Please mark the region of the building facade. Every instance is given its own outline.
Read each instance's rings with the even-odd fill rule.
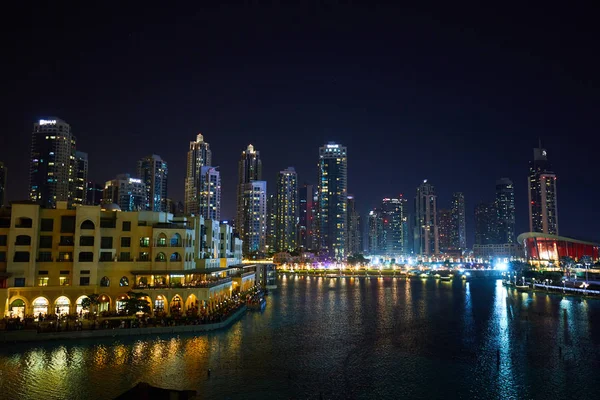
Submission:
[[[102,211],[99,206],[83,206],[68,210],[65,202],[59,202],[56,209],[45,209],[33,204],[14,204],[9,215],[0,216],[0,275],[7,277],[5,288],[0,288],[0,314],[14,316],[56,314],[81,314],[87,312],[82,306],[82,300],[92,294],[99,294],[98,313],[119,311],[129,290],[139,290],[148,294],[152,311],[160,311],[170,313],[185,311],[199,302],[207,304],[230,297],[236,290],[230,271],[231,266],[241,262],[241,243],[225,243],[229,235],[221,235],[227,228],[218,226],[216,235],[210,240],[224,240],[215,246],[234,250],[217,254],[212,268],[199,267],[203,260],[214,260],[202,249],[207,240],[205,222],[202,217],[178,219],[167,213],[145,211],[139,212]],[[227,259],[219,259],[220,255],[233,256]]]
[[[243,251],[244,255],[248,255],[266,252],[266,237],[267,195],[267,181],[253,181],[244,185],[242,193],[242,206],[244,211],[238,227],[243,244]]]
[[[84,203],[87,205],[102,205],[102,199],[104,187],[103,185],[90,181],[88,181],[87,184],[86,202]]]
[[[80,151],[75,151],[75,166],[74,187],[73,194],[72,203],[81,205],[86,204],[87,199],[88,169],[88,154]]]
[[[7,169],[3,162],[0,162],[0,208],[5,206],[8,205],[6,195],[7,173]]]
[[[203,166],[201,169],[199,183],[199,207],[198,214],[207,219],[211,219],[220,221],[221,215],[221,185],[220,172],[215,167],[209,166]]]
[[[114,179],[106,182],[104,190],[102,203],[105,205],[116,204],[121,211],[142,211],[146,209],[148,203],[146,186],[141,179],[133,178],[128,174],[120,174]]]
[[[383,222],[382,213],[380,209],[374,209],[369,211],[368,218],[368,249],[370,255],[379,255],[385,252],[385,248]]]
[[[466,222],[465,201],[464,194],[460,192],[455,192],[452,197],[451,208],[451,212],[452,228],[450,234],[450,248],[453,250],[464,250],[467,248],[466,231]]]
[[[497,215],[497,237],[498,243],[506,244],[515,243],[516,239],[515,234],[515,212],[514,189],[513,182],[507,178],[502,178],[496,181],[496,199],[495,204]]]
[[[299,247],[304,250],[314,250],[316,246],[316,230],[317,214],[318,194],[313,185],[306,184],[301,188],[299,190],[299,212],[298,235],[298,239]]]
[[[555,173],[551,171],[551,166],[548,161],[546,149],[541,148],[541,142],[539,147],[534,149],[534,160],[530,162],[529,170],[528,187],[530,230],[532,232],[539,232],[554,235],[558,235],[557,197],[556,182],[556,177]]]
[[[187,162],[185,188],[184,213],[187,215],[198,215],[200,205],[199,204],[200,191],[202,176],[201,172],[203,167],[208,166],[212,166],[212,153],[209,144],[205,142],[202,134],[198,134],[196,140],[190,142],[187,157]]]
[[[437,197],[433,186],[425,180],[417,189],[417,194],[415,198],[415,216],[414,239],[414,253],[417,255],[434,255],[439,253],[439,236],[437,222]]]
[[[571,257],[577,262],[584,256],[590,256],[593,262],[597,262],[600,258],[600,244],[564,237],[536,232],[529,232],[518,235],[517,242],[523,246],[525,252],[525,256],[529,262],[536,264],[545,264],[552,263],[556,265],[560,262],[562,257]]]
[[[497,214],[495,202],[490,203],[481,203],[476,205],[475,210],[475,245],[485,245],[498,244],[497,233]]]
[[[138,178],[145,184],[147,203],[145,207],[146,210],[161,212],[168,212],[167,208],[168,164],[158,155],[153,154],[143,158],[138,161],[137,168]]]
[[[438,223],[439,241],[439,248],[441,253],[445,253],[449,251],[454,249],[453,237],[454,229],[452,215],[453,217],[451,210],[445,209],[441,209],[438,213],[439,219]]]
[[[279,252],[284,251],[293,251],[298,247],[297,240],[298,208],[298,184],[297,173],[293,167],[289,167],[279,172],[277,181],[276,190],[275,206],[276,210],[275,227],[276,240],[275,241],[275,251]]]
[[[378,241],[381,253],[387,255],[401,255],[405,253],[404,242],[405,213],[406,200],[401,195],[397,198],[384,198],[381,205],[380,212],[382,231],[382,237]]]
[[[319,250],[322,255],[337,259],[344,259],[346,255],[347,209],[347,148],[333,142],[319,148],[319,161],[318,168],[319,174],[318,203],[318,224]]]
[[[57,118],[40,119],[34,126],[32,134],[29,191],[30,200],[47,208],[54,208],[57,201],[65,201],[70,205],[72,204],[76,165],[75,158],[76,138],[71,132],[71,126],[64,121]]]
[[[523,247],[516,242],[514,243],[492,244],[485,244],[483,245],[477,244],[473,246],[473,257],[486,260],[509,259],[522,259],[524,255]]]
[[[348,228],[347,233],[347,243],[346,247],[347,251],[347,255],[361,254],[363,252],[362,239],[362,227],[360,215],[356,208],[355,197],[349,194],[347,197]]]

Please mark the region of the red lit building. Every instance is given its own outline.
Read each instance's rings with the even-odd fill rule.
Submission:
[[[536,232],[530,232],[519,235],[517,240],[524,248],[526,258],[531,261],[537,262],[550,261],[558,262],[564,256],[572,257],[576,261],[585,255],[590,256],[595,263],[600,257],[599,252],[600,244],[589,242],[553,235]]]

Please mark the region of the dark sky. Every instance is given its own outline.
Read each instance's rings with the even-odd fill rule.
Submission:
[[[9,196],[13,201],[27,196],[28,159],[33,121],[54,115],[70,123],[78,141],[78,149],[89,153],[91,179],[103,182],[122,172],[135,172],[136,159],[154,152],[170,163],[170,197],[182,200],[187,144],[201,131],[213,149],[213,164],[220,166],[223,180],[223,218],[233,217],[238,157],[250,142],[261,152],[265,176],[272,191],[277,170],[296,166],[300,181],[315,182],[318,147],[330,139],[348,146],[349,186],[363,214],[385,197],[403,193],[412,201],[416,187],[425,177],[436,186],[439,207],[448,207],[453,190],[466,193],[469,243],[473,241],[473,208],[477,202],[493,199],[495,180],[505,176],[515,180],[518,233],[528,230],[526,179],[532,152],[540,137],[558,176],[559,233],[598,240],[600,186],[596,159],[600,118],[598,32],[593,10],[528,8],[478,9],[440,8],[425,10],[367,6],[346,6],[324,1],[324,5],[293,8],[237,5],[203,8],[129,8],[111,3],[110,8],[73,8],[54,3],[30,9],[14,10],[5,22],[9,30],[3,37],[2,109],[4,125],[0,135],[0,158],[9,168]]]

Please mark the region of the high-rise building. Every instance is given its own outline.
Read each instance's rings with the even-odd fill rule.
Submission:
[[[499,244],[511,243],[515,243],[515,212],[514,191],[513,182],[507,178],[502,178],[496,181],[496,197],[495,206],[497,214],[497,240]]]
[[[202,134],[198,134],[196,140],[190,142],[187,158],[187,163],[185,187],[185,192],[184,211],[186,215],[198,214],[200,206],[200,196],[202,176],[201,169],[203,167],[212,165],[212,153],[209,144],[205,142]]]
[[[266,251],[266,231],[267,185],[266,181],[253,181],[248,183],[244,184],[242,192],[242,206],[244,211],[238,228],[243,242],[243,254],[248,255],[255,253],[262,253]]]
[[[145,209],[152,211],[163,212],[167,212],[167,203],[168,167],[166,162],[158,155],[152,154],[143,158],[138,161],[137,170],[138,178],[144,183],[146,187],[148,203]]]
[[[267,195],[267,213],[266,220],[267,225],[266,242],[267,252],[275,252],[277,247],[276,244],[276,231],[277,209],[276,194],[271,193]]]
[[[289,167],[279,172],[277,181],[276,192],[276,218],[275,222],[276,228],[276,251],[294,251],[297,247],[297,241],[298,205],[298,194],[297,173],[293,167]]]
[[[369,254],[373,255],[377,255],[382,254],[385,250],[384,236],[383,229],[383,220],[381,210],[377,209],[372,209],[374,210],[369,211],[368,218],[368,246]]]
[[[6,194],[7,173],[7,169],[2,161],[1,163],[0,161],[0,207],[3,207],[7,205]]]
[[[75,156],[76,138],[72,135],[70,125],[64,121],[57,118],[41,119],[33,125],[31,150],[29,191],[31,200],[47,208],[56,208],[56,201],[65,201],[72,205],[75,176]]]
[[[404,242],[404,215],[406,200],[401,195],[397,198],[384,198],[382,202],[380,215],[382,219],[382,231],[383,237],[379,240],[381,251],[388,255],[401,255],[405,253]]]
[[[338,259],[343,259],[346,255],[347,205],[347,148],[335,143],[330,143],[321,147],[319,151],[319,192],[319,220],[318,229],[320,250],[322,254]]]
[[[84,203],[87,205],[101,205],[102,201],[104,186],[100,184],[90,181],[88,181],[87,184],[86,202]]]
[[[315,237],[315,229],[317,213],[317,208],[318,196],[313,185],[306,184],[301,188],[299,190],[299,211],[298,238],[299,246],[304,250],[313,250],[316,244]]]
[[[542,148],[540,143],[539,147],[534,149],[534,160],[530,161],[528,185],[530,232],[540,232],[548,234],[558,235],[557,199],[556,176],[552,170],[547,158],[547,153],[546,149]]]
[[[462,250],[466,249],[466,224],[465,201],[463,193],[459,192],[455,192],[452,197],[451,210],[452,228],[450,234],[450,249],[455,250]]]
[[[347,243],[346,247],[347,255],[361,254],[363,249],[362,242],[361,221],[360,215],[356,209],[355,198],[351,195],[347,195],[347,211],[348,215]]]
[[[88,163],[88,154],[80,151],[75,151],[75,174],[73,182],[73,190],[72,203],[82,205],[86,204],[87,195],[87,191]]]
[[[200,189],[198,198],[199,202],[199,208],[198,213],[206,219],[220,221],[221,215],[221,184],[220,173],[215,167],[209,166],[203,166],[201,169],[199,179],[198,181]]]
[[[481,203],[475,206],[475,245],[485,245],[496,244],[498,241],[497,226],[497,212],[495,202],[490,203]]]
[[[103,204],[107,205],[113,203],[118,205],[121,211],[141,211],[145,210],[148,203],[147,196],[146,186],[141,179],[133,178],[128,174],[120,174],[114,179],[106,182],[103,194]]]
[[[250,144],[242,153],[241,158],[238,164],[238,180],[237,199],[236,226],[239,235],[244,242],[244,254],[246,255],[250,252],[264,252],[266,249],[266,240],[267,204],[266,181],[261,181],[262,177],[262,165],[259,151],[255,150],[253,145]],[[253,186],[254,181],[263,182]]]
[[[417,193],[415,199],[415,216],[414,239],[414,253],[420,255],[433,255],[439,253],[439,241],[437,221],[437,197],[433,186],[425,180],[417,189]]]
[[[438,224],[439,240],[439,248],[440,252],[445,253],[450,250],[454,250],[453,241],[453,221],[452,217],[453,217],[451,210],[445,209],[441,209],[438,213],[439,220]]]

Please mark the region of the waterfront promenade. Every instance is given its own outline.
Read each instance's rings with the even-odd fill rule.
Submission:
[[[120,328],[50,332],[39,333],[35,330],[28,329],[24,330],[8,331],[0,331],[0,343],[29,342],[52,340],[64,340],[109,337],[119,337],[128,336],[172,334],[213,331],[227,327],[240,318],[246,311],[246,305],[241,305],[238,309],[223,319],[218,321],[206,323],[177,324],[169,326],[159,326],[128,328]]]

